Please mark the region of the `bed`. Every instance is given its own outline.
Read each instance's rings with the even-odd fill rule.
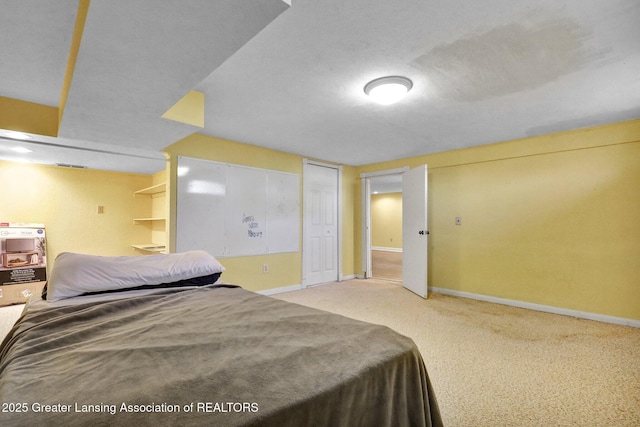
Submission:
[[[31,301],[0,348],[0,425],[156,425],[279,426],[441,426],[437,402],[420,354],[413,341],[385,327],[271,298],[220,281],[222,268],[212,256],[198,251],[182,254],[156,255],[145,257],[95,257],[73,253],[57,257],[46,291],[47,300]]]

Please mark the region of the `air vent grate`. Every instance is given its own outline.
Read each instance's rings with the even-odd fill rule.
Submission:
[[[55,163],[56,166],[62,167],[73,168],[86,169],[87,167],[82,165],[78,165],[62,163]]]

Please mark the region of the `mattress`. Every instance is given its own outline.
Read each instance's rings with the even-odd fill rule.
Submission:
[[[204,286],[115,293],[71,298],[56,302],[42,301],[31,303],[0,346],[0,425],[103,425],[328,426],[439,426],[441,422],[436,400],[422,357],[412,340],[388,328],[257,294],[232,285],[216,284]]]

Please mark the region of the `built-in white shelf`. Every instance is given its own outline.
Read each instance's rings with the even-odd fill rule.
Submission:
[[[151,205],[151,209],[150,214],[159,216],[137,218],[133,218],[133,223],[148,228],[149,236],[143,239],[155,240],[161,242],[165,240],[165,233],[162,229],[166,226],[166,219],[163,215],[167,209],[155,201],[164,199],[167,191],[167,183],[163,182],[149,187],[138,190],[133,193],[134,197],[140,197],[148,200]],[[167,253],[167,246],[163,243],[143,243],[141,244],[130,244],[134,249],[149,254]]]
[[[161,193],[166,191],[166,183],[161,183],[156,185],[139,190],[134,192],[134,194],[139,195],[151,195]]]
[[[147,243],[149,244],[138,244],[132,245],[132,247],[143,251],[157,253],[163,253],[167,250],[165,245],[156,244],[152,243]]]
[[[133,220],[134,222],[151,221],[164,221],[165,219],[166,218],[156,217],[152,217],[150,218],[134,218]]]

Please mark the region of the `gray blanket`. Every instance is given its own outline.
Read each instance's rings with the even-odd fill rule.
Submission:
[[[148,295],[29,311],[21,318],[2,344],[0,360],[0,425],[10,426],[61,425],[97,425],[320,426],[422,426],[441,425],[437,404],[419,351],[411,340],[387,328],[260,295],[238,288],[213,285],[199,288],[169,289]]]

